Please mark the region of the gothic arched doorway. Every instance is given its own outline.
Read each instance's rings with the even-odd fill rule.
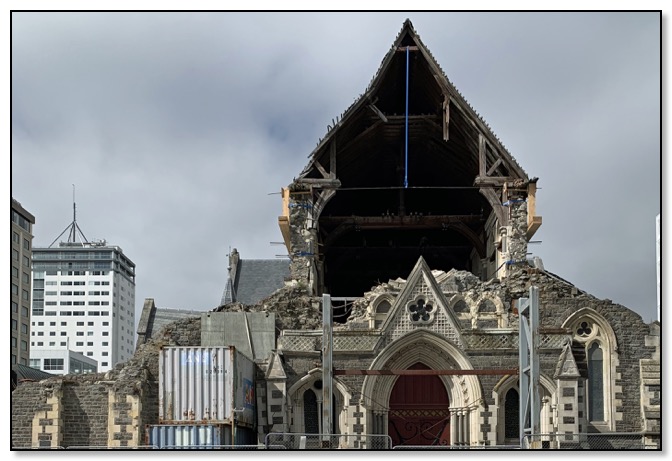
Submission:
[[[396,380],[390,396],[388,419],[388,435],[392,438],[392,446],[401,445],[450,445],[450,417],[448,393],[441,379],[436,375],[402,375]],[[408,368],[410,370],[430,370],[428,366],[418,362]]]

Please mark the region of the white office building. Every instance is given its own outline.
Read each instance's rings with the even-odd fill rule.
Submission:
[[[661,322],[661,230],[660,213],[656,217],[656,262],[657,284],[657,313],[658,317],[657,320]]]
[[[93,373],[97,372],[97,362],[91,358],[87,357],[80,353],[70,350],[66,347],[42,348],[31,351],[30,363],[32,368],[38,368],[48,373],[55,375],[80,374]]]
[[[32,248],[32,293],[30,366],[58,375],[60,363],[66,371],[68,360],[62,351],[73,351],[97,362],[97,371],[104,372],[131,358],[134,350],[135,326],[135,264],[125,256],[121,248],[107,245],[105,241],[77,242],[72,239],[53,248]],[[82,372],[92,371],[89,367],[81,367]],[[51,358],[47,351],[54,351]]]

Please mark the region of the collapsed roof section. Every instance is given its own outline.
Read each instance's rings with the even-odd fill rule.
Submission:
[[[317,294],[324,292],[344,296],[359,295],[377,281],[409,273],[420,255],[434,268],[469,270],[482,276],[484,261],[494,257],[489,247],[498,239],[499,229],[509,223],[508,211],[503,204],[512,197],[534,198],[536,179],[530,180],[525,172],[447,78],[407,19],[401,31],[364,94],[334,123],[312,153],[308,164],[284,194],[285,216],[280,217],[280,224],[290,255],[297,253],[291,246],[291,225],[287,207],[290,193],[310,194],[311,220],[316,229],[317,241],[311,254],[315,259],[318,282]],[[534,200],[530,201],[527,233],[528,240],[542,221],[534,215]],[[485,277],[494,276],[492,269]]]

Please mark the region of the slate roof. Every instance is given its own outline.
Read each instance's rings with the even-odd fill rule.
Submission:
[[[285,278],[290,275],[290,261],[285,259],[271,260],[249,259],[241,259],[238,263],[234,282],[232,287],[234,291],[233,296],[230,292],[232,286],[227,282],[221,302],[221,306],[232,300],[248,305],[256,304],[284,286]]]

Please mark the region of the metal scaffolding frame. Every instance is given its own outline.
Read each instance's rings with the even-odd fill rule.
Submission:
[[[529,298],[520,298],[517,302],[519,317],[519,374],[520,404],[519,412],[520,422],[520,442],[522,447],[526,436],[540,433],[540,412],[541,406],[539,390],[539,287],[532,286],[529,290]]]

